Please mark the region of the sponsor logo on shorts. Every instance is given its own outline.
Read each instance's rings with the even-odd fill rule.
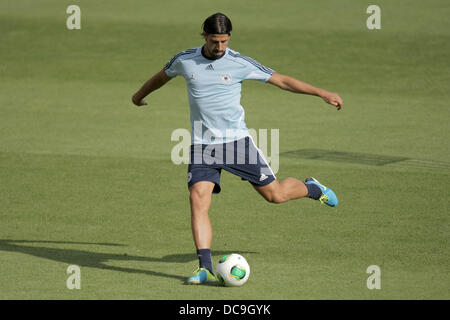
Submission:
[[[205,141],[213,141],[215,142],[202,147],[200,143],[192,142],[191,132],[187,129],[179,128],[173,131],[171,135],[171,141],[175,141],[178,143],[171,149],[171,160],[175,165],[186,164],[223,164],[227,165],[242,164],[260,164],[268,169],[263,173],[267,176],[275,176],[279,168],[279,129],[228,129],[224,131],[210,129],[204,130],[202,122],[198,121],[194,121],[193,127],[194,137],[200,137]],[[192,143],[193,145],[193,159],[190,159]],[[264,181],[266,179],[257,174],[256,179],[262,178]],[[241,137],[248,137],[249,141]],[[228,145],[224,149],[223,144]]]

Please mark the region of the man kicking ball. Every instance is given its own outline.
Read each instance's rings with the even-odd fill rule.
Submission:
[[[240,103],[241,93],[241,84],[243,80],[256,80],[269,83],[287,91],[318,96],[341,111],[343,102],[339,95],[313,86],[291,77],[280,74],[250,58],[228,48],[232,27],[231,21],[223,14],[217,13],[205,19],[203,26],[203,35],[205,42],[202,46],[179,52],[165,65],[163,69],[147,81],[132,97],[133,103],[138,106],[147,105],[144,97],[162,86],[175,76],[182,75],[186,80],[189,97],[192,138],[190,161],[188,168],[188,187],[190,195],[191,219],[191,227],[199,261],[199,267],[186,282],[190,284],[199,284],[216,280],[213,271],[211,256],[212,230],[208,212],[210,208],[212,193],[220,193],[220,177],[222,168],[250,182],[259,194],[272,203],[280,203],[295,199],[307,197],[314,199],[331,207],[337,206],[338,200],[334,192],[313,178],[307,178],[304,182],[291,176],[281,181],[277,180],[266,160],[255,144],[250,136],[244,120],[244,110]]]

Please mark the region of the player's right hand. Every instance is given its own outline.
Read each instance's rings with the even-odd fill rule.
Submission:
[[[136,104],[134,105],[139,106],[148,105],[148,103],[143,99],[137,99],[135,94],[134,96],[133,94],[132,100],[133,104]]]
[[[138,104],[135,105],[139,106],[148,105],[148,104],[145,100],[141,99],[138,103]]]

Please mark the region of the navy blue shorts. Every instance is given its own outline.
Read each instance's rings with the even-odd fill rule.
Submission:
[[[257,147],[250,137],[246,137],[235,141],[221,144],[197,145],[191,145],[190,160],[188,168],[188,188],[199,181],[209,181],[215,183],[213,193],[218,193],[221,191],[220,182],[221,170],[223,169],[238,176],[254,185],[262,186],[267,185],[274,181],[276,178],[273,172],[261,151]]]

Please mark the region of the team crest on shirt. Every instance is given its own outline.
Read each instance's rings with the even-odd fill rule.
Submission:
[[[232,78],[230,74],[224,74],[220,76],[221,82],[224,84],[230,84],[232,80]]]

